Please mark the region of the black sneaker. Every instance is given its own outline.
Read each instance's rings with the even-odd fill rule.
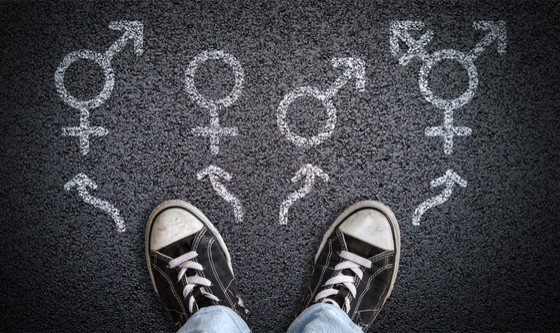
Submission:
[[[148,269],[153,286],[164,305],[178,326],[182,326],[197,310],[203,307],[215,305],[226,306],[237,312],[245,321],[247,312],[235,286],[234,277],[230,256],[223,240],[216,229],[198,209],[188,203],[178,200],[163,202],[154,209],[147,222],[145,251]]]
[[[308,293],[304,301],[302,310],[315,303],[321,302],[330,303],[338,306],[349,315],[353,322],[366,331],[375,319],[392,291],[396,277],[400,254],[400,238],[398,222],[390,209],[381,203],[373,201],[364,201],[356,204],[344,211],[326,233],[316,255],[313,272]]]

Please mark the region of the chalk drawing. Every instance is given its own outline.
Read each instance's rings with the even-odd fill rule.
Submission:
[[[478,42],[475,46],[469,53],[466,57],[473,60],[479,57],[485,50],[487,48],[496,40],[497,46],[497,50],[498,54],[502,56],[506,54],[507,50],[507,27],[505,21],[477,21],[473,23],[473,28],[477,30],[488,31],[489,29],[489,33]]]
[[[143,54],[143,26],[141,22],[137,21],[114,21],[109,24],[109,28],[115,30],[124,31],[123,35],[115,42],[114,42],[104,54],[88,50],[82,50],[71,52],[65,56],[55,71],[55,86],[62,100],[71,107],[80,111],[80,125],[77,127],[67,127],[62,129],[62,136],[74,136],[79,138],[80,148],[82,154],[87,155],[89,151],[89,144],[90,136],[104,136],[109,132],[101,127],[91,127],[89,123],[89,110],[99,107],[110,97],[114,87],[114,74],[111,65],[111,60],[116,54],[122,50],[129,41],[133,40],[135,52],[137,56]],[[104,79],[104,84],[100,93],[94,97],[88,100],[80,100],[69,93],[64,84],[64,77],[67,70],[72,64],[79,60],[85,60],[92,61],[99,65],[103,71]]]
[[[240,96],[242,92],[244,80],[244,72],[242,67],[238,60],[233,56],[220,50],[203,51],[195,57],[190,63],[186,71],[186,90],[192,100],[196,102],[199,106],[208,110],[210,115],[210,125],[206,127],[197,127],[192,129],[192,133],[196,136],[209,137],[210,141],[210,152],[215,155],[219,153],[220,140],[222,136],[237,136],[238,132],[237,127],[222,127],[219,122],[219,110],[231,106]],[[208,99],[199,93],[195,85],[195,73],[199,66],[209,60],[220,60],[230,66],[234,75],[235,83],[233,89],[226,97],[216,100]]]
[[[201,180],[208,177],[213,188],[218,194],[220,196],[233,207],[234,212],[235,220],[238,223],[242,222],[244,214],[242,206],[239,200],[234,195],[230,193],[222,183],[221,180],[228,182],[232,179],[231,175],[222,169],[213,165],[211,165],[201,171],[197,175],[197,179]]]
[[[418,39],[414,39],[408,31],[421,31],[425,26],[421,21],[396,21],[391,24],[390,48],[392,56],[397,56],[401,53],[400,40],[407,45],[408,49],[399,59],[399,63],[404,66],[409,64],[412,59],[417,58],[423,61],[419,74],[419,87],[424,99],[439,109],[444,110],[444,125],[425,129],[425,136],[442,136],[444,144],[444,154],[453,154],[454,136],[469,136],[473,131],[467,127],[453,127],[453,121],[454,111],[469,103],[475,94],[479,83],[477,68],[474,62],[483,51],[496,40],[498,52],[501,56],[506,53],[506,26],[504,21],[480,21],[472,23],[474,28],[480,30],[489,30],[490,32],[480,41],[475,46],[468,54],[452,49],[444,49],[430,54],[424,49],[433,37],[433,33],[430,29]],[[434,66],[445,60],[454,61],[461,65],[468,75],[468,87],[458,98],[446,99],[436,96],[429,86],[429,75]]]
[[[282,225],[287,225],[288,221],[288,213],[291,206],[298,200],[299,200],[308,194],[312,189],[314,185],[316,177],[320,178],[325,182],[329,182],[329,177],[321,168],[314,166],[310,164],[306,164],[300,168],[295,175],[291,180],[291,182],[296,183],[303,179],[304,184],[302,188],[288,195],[288,196],[282,203],[280,208],[279,219],[279,223]]]
[[[411,36],[409,31],[419,31],[423,30],[425,26],[423,22],[419,21],[395,21],[391,23],[390,50],[392,55],[396,57],[401,51],[399,41],[400,39],[407,45],[408,49],[399,59],[399,63],[404,66],[408,65],[412,59],[417,58],[424,60],[429,56],[425,49],[427,45],[433,39],[433,31],[429,30],[422,35],[417,41]]]
[[[419,205],[413,213],[412,222],[413,225],[418,226],[420,225],[420,220],[423,214],[428,210],[434,207],[442,204],[446,202],[451,196],[453,192],[454,187],[455,183],[464,188],[467,186],[467,181],[463,179],[456,173],[452,170],[447,170],[445,175],[436,179],[431,182],[431,187],[435,188],[440,186],[445,185],[445,188],[442,193],[425,201]]]
[[[277,113],[277,124],[282,135],[290,142],[299,147],[307,148],[321,144],[333,134],[337,120],[337,112],[332,101],[332,99],[340,89],[348,83],[352,78],[356,79],[355,88],[361,92],[365,91],[365,63],[362,59],[354,58],[335,58],[331,61],[333,67],[337,68],[341,67],[345,67],[344,71],[326,91],[322,91],[315,87],[307,86],[297,88],[285,95],[278,108]],[[292,132],[289,127],[287,121],[287,117],[288,109],[294,101],[304,96],[308,96],[318,99],[326,109],[328,118],[325,125],[316,136],[309,137],[303,137]]]
[[[124,221],[120,215],[118,209],[108,202],[100,199],[93,196],[88,192],[88,188],[93,190],[97,189],[97,184],[93,181],[84,173],[79,173],[71,180],[67,182],[64,186],[65,190],[69,192],[72,188],[76,188],[79,196],[84,202],[97,208],[107,213],[111,216],[115,223],[117,228],[117,231],[122,233],[126,230]]]

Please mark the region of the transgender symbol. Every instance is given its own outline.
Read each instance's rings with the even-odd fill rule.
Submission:
[[[390,48],[393,56],[399,56],[400,50],[400,40],[407,45],[408,49],[399,59],[399,63],[405,67],[412,59],[418,58],[424,62],[419,72],[419,87],[424,99],[439,109],[444,110],[444,121],[443,126],[430,127],[425,130],[425,136],[441,136],[444,141],[444,152],[449,155],[453,153],[454,136],[469,136],[472,131],[470,127],[454,127],[453,122],[453,116],[454,110],[458,109],[471,101],[479,84],[478,73],[474,62],[484,51],[489,45],[496,41],[498,53],[503,56],[506,52],[506,23],[502,21],[478,21],[473,23],[474,29],[489,31],[475,46],[472,50],[466,54],[457,50],[447,49],[428,54],[424,47],[433,39],[433,31],[429,30],[415,40],[408,31],[421,31],[424,27],[424,23],[420,21],[396,21],[391,24]],[[461,96],[452,99],[445,99],[435,95],[428,85],[428,78],[433,67],[444,60],[450,60],[455,61],[464,68],[468,76],[468,87]]]

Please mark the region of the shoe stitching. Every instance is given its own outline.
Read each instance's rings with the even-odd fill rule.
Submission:
[[[331,239],[330,241],[329,239],[328,250],[326,260],[321,272],[321,274],[318,280],[317,279],[317,284],[315,287],[314,291],[313,291],[306,307],[308,307],[310,302],[312,302],[313,298],[319,289],[319,287],[323,284],[320,282],[324,279],[323,278],[325,272],[329,267],[328,263],[329,263],[331,255],[332,255],[332,247],[333,239]]]
[[[215,278],[231,306],[232,305],[234,304],[227,294],[227,289],[225,289],[222,282],[217,273],[213,260],[212,252],[211,250],[213,242],[214,244],[215,238],[211,238],[209,242],[207,250],[207,254],[209,259],[210,266],[215,277]]]
[[[202,236],[196,240],[194,240],[198,242],[196,243],[200,243],[200,240],[203,240],[207,242],[208,243],[210,243],[210,238],[209,238],[205,236]],[[197,274],[202,277],[205,278],[206,278],[206,273],[205,275],[204,270],[200,271],[197,271]],[[206,291],[207,292],[211,292],[205,287],[201,286],[200,288]],[[213,305],[219,305],[216,301],[212,300],[211,301]],[[195,258],[196,262],[200,264],[200,263],[198,260],[198,258]],[[198,309],[198,304],[195,299],[195,303]],[[201,235],[203,234],[202,232]]]
[[[177,293],[171,280],[164,271],[161,270],[158,266],[154,265],[152,266],[166,279],[170,286],[173,294],[178,302],[178,303],[183,311],[183,314],[187,314],[187,313],[182,303],[181,297],[180,299]]]
[[[370,288],[372,282],[374,278],[382,272],[388,269],[393,267],[393,264],[387,264],[380,268],[369,278],[367,283],[359,298],[355,307],[355,311],[352,317],[352,318],[356,315],[356,311],[359,307],[360,306],[364,296]]]
[[[193,242],[192,249],[190,250],[195,250],[198,248],[200,241],[200,239],[204,237],[205,231],[206,233],[207,227],[205,226],[201,229],[197,236],[195,238]]]

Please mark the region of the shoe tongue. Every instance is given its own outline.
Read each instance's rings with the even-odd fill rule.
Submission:
[[[338,285],[338,293],[335,295],[328,297],[329,300],[334,301],[342,310],[345,304],[345,299],[350,293],[351,292],[342,285]]]
[[[386,250],[377,247],[362,241],[346,234],[344,234],[344,238],[347,246],[347,251],[355,254],[360,256],[364,258],[370,258],[378,254],[385,252]]]
[[[158,250],[157,251],[164,255],[165,255],[171,258],[176,258],[184,254],[193,250],[192,246],[196,237],[197,233],[179,240],[164,247]]]
[[[207,287],[198,287],[193,289],[192,295],[194,298],[197,306],[197,310],[202,308],[204,307],[213,306],[214,304],[212,300],[208,298],[202,293],[202,289],[205,288],[207,292],[211,292],[211,290],[208,290]]]

